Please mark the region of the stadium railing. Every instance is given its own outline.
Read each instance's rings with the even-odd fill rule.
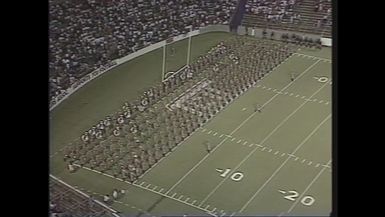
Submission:
[[[65,186],[70,189],[86,198],[90,198],[90,196],[83,192],[73,187],[65,182],[54,176],[50,174],[50,178],[51,178],[57,182]],[[92,200],[101,206],[105,209],[109,211],[114,217],[120,217],[117,213],[117,211],[113,209],[101,202],[95,199]]]

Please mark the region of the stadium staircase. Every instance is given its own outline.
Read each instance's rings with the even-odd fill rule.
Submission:
[[[318,20],[323,18],[327,13],[326,11],[314,12],[315,0],[297,0],[297,3],[293,9],[293,11],[301,16],[301,23],[291,23],[289,18],[283,18],[282,22],[267,22],[262,14],[254,15],[256,14],[245,14],[242,25],[250,27],[264,28],[271,29],[283,30],[294,31],[313,34],[320,35],[323,37],[331,38],[331,26],[327,25],[322,28],[317,28],[316,25]],[[331,7],[331,2],[324,1],[324,6]]]
[[[230,30],[232,31],[236,31],[239,25],[241,25],[242,21],[243,18],[245,13],[247,0],[239,0],[237,5],[236,10],[233,15],[230,24]]]

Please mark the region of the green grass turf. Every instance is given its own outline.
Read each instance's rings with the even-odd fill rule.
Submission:
[[[77,138],[86,130],[106,116],[118,110],[123,103],[134,99],[140,94],[155,83],[161,80],[162,64],[162,58],[163,52],[161,48],[134,59],[102,75],[74,93],[71,97],[64,101],[51,112],[50,127],[50,154],[54,153],[67,144]],[[220,41],[234,36],[228,33],[214,32],[192,37],[191,59],[193,60],[206,52]],[[179,55],[183,53],[187,54],[187,39],[174,43],[166,47],[174,46],[177,53],[174,57],[167,56],[167,65],[168,70],[177,70],[186,64],[186,55]]]
[[[243,171],[249,171],[248,178],[244,178],[241,184],[227,180],[205,204],[210,205],[214,204],[229,209],[231,213],[242,207],[254,193],[256,186],[261,186],[270,176],[273,172],[286,158],[278,158],[273,154],[277,150],[290,153],[309,135],[314,128],[330,114],[330,105],[321,104],[317,102],[308,102],[281,126],[264,145],[273,148],[274,152],[270,153],[256,151],[238,170]],[[232,142],[228,140],[211,156],[173,190],[197,198],[204,199],[211,190],[215,188],[221,179],[215,169],[233,168],[252,150],[248,145],[242,146],[245,140],[248,144],[260,142],[264,138],[286,117],[302,104],[304,100],[293,95],[280,95],[265,108],[262,115],[253,117],[234,135],[237,139]],[[218,133],[213,139],[205,138],[204,133],[200,132],[195,134],[141,180],[165,187],[171,187],[191,168],[205,156],[204,148],[200,147],[204,140],[208,140],[213,144],[219,144],[218,139],[221,134],[228,134],[247,117],[251,114],[254,100],[262,102],[273,96],[274,92],[253,88],[221,113],[209,123],[205,127]],[[317,172],[317,168],[308,166],[303,168],[287,169],[291,163],[296,163],[299,167],[303,167],[301,161],[307,158],[306,164],[310,162],[312,156],[319,155],[311,164],[326,163],[330,157],[330,122],[325,122],[329,124],[320,128],[319,132],[311,137],[313,149],[306,142],[302,147],[308,151],[299,148],[298,155],[302,157],[300,162],[290,162],[283,167],[282,171],[289,171],[288,174],[300,174],[296,176],[286,177],[282,180],[288,183],[284,187],[288,185],[302,183],[304,187]],[[323,84],[315,80],[314,76],[322,73],[330,78],[330,63],[321,63],[317,64],[294,85],[285,90],[290,92],[310,95],[320,88]],[[281,89],[284,85],[282,80],[289,80],[285,74],[287,68],[302,67],[302,72],[316,61],[299,57],[293,57],[290,61],[286,62],[260,84]],[[275,194],[276,198],[272,200],[261,197],[265,202],[258,206],[250,205],[251,209],[245,209],[246,214],[271,214],[284,206],[275,205],[272,201],[280,200],[284,196]],[[327,84],[314,98],[330,100],[330,88]],[[330,201],[330,190],[328,196],[320,196],[317,200]],[[323,207],[323,212],[317,214],[327,213],[330,207]],[[274,188],[266,188],[269,193],[274,193]],[[168,174],[167,180],[160,174]],[[324,185],[324,189],[330,189],[330,181],[329,187]],[[296,61],[302,61],[301,65]],[[238,144],[239,139],[243,140]],[[304,188],[297,188],[299,191]],[[260,194],[265,194],[263,190]],[[189,153],[188,157],[185,153]]]
[[[331,48],[329,47],[324,47],[323,49],[319,51],[317,49],[317,51],[313,49],[305,48],[301,48],[299,51],[298,49],[298,53],[300,53],[304,54],[318,57],[323,58],[332,59],[331,54]]]
[[[196,132],[136,183],[151,184],[151,187],[164,188],[163,193],[172,187],[184,176],[186,177],[168,193],[169,198],[175,194],[174,199],[164,198],[160,195],[84,169],[70,175],[64,168],[60,153],[51,159],[51,172],[70,184],[79,186],[103,194],[115,188],[125,188],[130,192],[120,200],[124,204],[114,204],[113,207],[125,213],[139,214],[143,210],[154,215],[177,213],[202,214],[202,210],[176,200],[181,197],[194,205],[201,205],[202,209],[215,210],[220,215],[224,212],[229,215],[238,211],[250,200],[241,214],[279,214],[288,211],[295,201],[287,200],[278,190],[294,190],[301,194],[307,189],[303,196],[311,195],[316,201],[309,207],[298,203],[289,214],[329,214],[331,205],[331,171],[327,169],[309,186],[312,181],[331,157],[331,120],[327,120],[308,140],[304,141],[310,134],[331,112],[331,104],[324,103],[331,100],[331,87],[328,83],[320,90],[321,84],[313,76],[324,76],[331,77],[330,63],[320,62],[315,65],[283,92],[277,96],[259,113],[252,117],[235,132],[236,128],[253,113],[253,109],[256,103],[263,104],[275,95],[274,89],[280,90],[290,82],[289,73],[294,72],[299,74],[315,63],[315,59],[293,56],[262,80],[259,87],[252,88],[236,100],[201,129]],[[235,172],[241,172],[244,176],[242,180],[236,181],[227,178],[224,182],[216,168],[224,169],[228,168],[233,169],[243,162]],[[320,51],[306,51],[308,55],[330,58],[330,48]],[[206,140],[215,145],[222,145],[208,156],[203,144]],[[292,158],[286,161],[286,156],[303,143],[295,154],[299,159]],[[320,89],[313,97],[318,100],[309,102],[300,107],[305,99]],[[257,146],[253,145],[262,141],[266,149],[258,148],[252,153]],[[187,172],[203,159],[202,163],[186,176]],[[258,194],[253,200],[249,199],[261,188]],[[232,136],[225,141],[226,135],[233,132]],[[279,167],[280,169],[274,176],[270,178]],[[271,87],[270,91],[262,86]],[[297,110],[291,117],[286,117]],[[303,100],[300,96],[307,96]],[[273,154],[278,150],[280,154]]]

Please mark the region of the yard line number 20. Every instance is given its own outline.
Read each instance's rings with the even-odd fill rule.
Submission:
[[[299,193],[297,191],[293,190],[287,191],[288,192],[282,191],[280,189],[280,192],[287,195],[284,196],[284,198],[291,201],[295,201],[298,197]],[[308,195],[303,197],[302,198],[300,202],[304,205],[307,206],[311,206],[315,201],[314,197]]]

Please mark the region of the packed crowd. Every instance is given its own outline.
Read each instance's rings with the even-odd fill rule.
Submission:
[[[300,20],[301,18],[300,14],[294,12],[296,5],[302,0],[249,0],[246,6],[246,12],[250,14],[259,14],[263,15],[266,21],[271,22],[281,22],[284,20],[288,20],[292,23]]]
[[[49,53],[50,91],[51,99],[66,91],[69,86],[85,75],[117,58],[127,55],[153,43],[188,32],[191,25],[193,30],[211,24],[229,24],[231,13],[235,10],[237,0],[108,0],[70,0],[64,1],[50,0],[49,9],[50,16],[49,29]]]
[[[314,8],[314,12],[327,12],[329,15],[331,12],[331,7],[328,7],[326,4],[326,2],[331,2],[331,0],[316,0],[315,3]]]
[[[330,5],[331,0],[316,0],[314,6],[314,12],[316,13],[320,13],[324,14],[321,19],[318,19],[316,25],[319,28],[324,27],[327,25],[331,26],[331,21],[332,19],[331,14],[332,10],[331,5]],[[329,4],[327,4],[328,2]]]
[[[285,59],[293,52],[293,48],[288,44],[271,42],[266,40],[257,40],[238,37],[227,41],[220,43],[187,67],[169,77],[163,82],[159,83],[147,91],[138,99],[129,103],[125,103],[118,112],[102,120],[82,135],[80,139],[65,149],[65,159],[74,172],[73,166],[84,166],[104,172],[131,182],[136,180],[158,161],[174,149],[177,145],[230,102],[253,85],[268,72]]]
[[[111,213],[99,204],[95,202],[94,197],[87,198],[77,193],[71,189],[55,181],[51,180],[49,186],[50,190],[50,194],[49,211],[50,217],[111,217],[115,217]]]

